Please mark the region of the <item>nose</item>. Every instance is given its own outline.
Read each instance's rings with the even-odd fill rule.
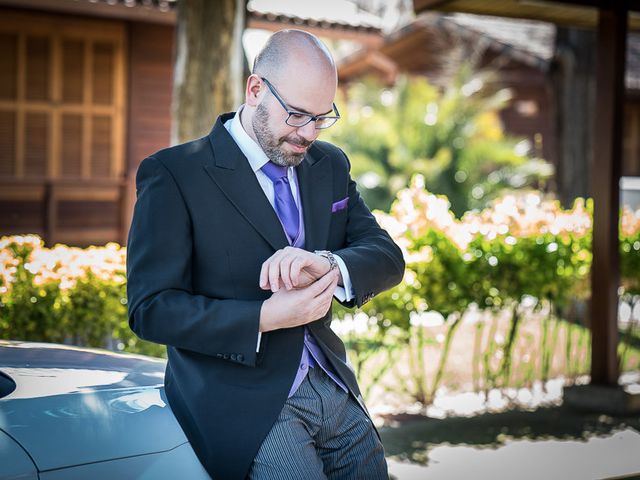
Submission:
[[[307,124],[303,126],[298,128],[297,131],[298,135],[310,142],[314,141],[317,137],[318,131],[315,127],[315,121],[312,121]]]

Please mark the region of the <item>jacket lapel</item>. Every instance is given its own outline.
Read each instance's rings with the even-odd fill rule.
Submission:
[[[224,126],[224,122],[233,117],[234,113],[229,113],[220,116],[209,135],[209,139],[213,150],[213,156],[207,159],[203,167],[211,179],[220,189],[238,211],[275,250],[282,249],[288,245],[288,241],[275,211],[269,202],[244,155]],[[310,251],[324,249],[326,245],[331,215],[332,189],[332,172],[331,163],[326,154],[319,149],[316,145],[312,145],[301,164],[296,168],[305,224],[305,248]]]
[[[235,115],[231,113],[220,116],[209,136],[213,151],[213,157],[209,158],[203,166],[210,178],[220,189],[238,211],[275,250],[281,249],[288,245],[288,241],[277,215],[269,202],[247,160],[222,123]]]
[[[297,174],[304,215],[305,233],[305,248],[309,251],[326,249],[331,213],[331,205],[333,193],[331,160],[316,145],[312,145],[304,159],[297,168]]]

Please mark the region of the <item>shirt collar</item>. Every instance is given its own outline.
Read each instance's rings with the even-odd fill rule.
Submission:
[[[268,158],[262,149],[246,132],[240,120],[240,115],[244,106],[242,104],[232,119],[228,120],[224,125],[238,146],[249,162],[253,171],[256,172],[262,168],[269,160]]]

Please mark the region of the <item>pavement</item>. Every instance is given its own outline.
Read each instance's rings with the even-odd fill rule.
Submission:
[[[519,479],[571,480],[576,479],[640,479],[640,415],[620,416],[581,412],[562,404],[562,391],[563,379],[555,379],[524,394],[520,391],[490,392],[487,398],[480,394],[468,393],[453,395],[441,395],[431,407],[421,412],[373,412],[385,447],[391,477],[398,480],[442,479]],[[626,378],[636,381],[640,375]]]

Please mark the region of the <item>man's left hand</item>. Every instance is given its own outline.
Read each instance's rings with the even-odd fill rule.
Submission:
[[[330,269],[330,264],[327,258],[299,248],[287,246],[283,249],[278,251],[263,263],[260,275],[259,285],[262,289],[276,292],[283,286],[288,290],[305,287],[326,274]],[[341,277],[339,283],[341,283]]]

